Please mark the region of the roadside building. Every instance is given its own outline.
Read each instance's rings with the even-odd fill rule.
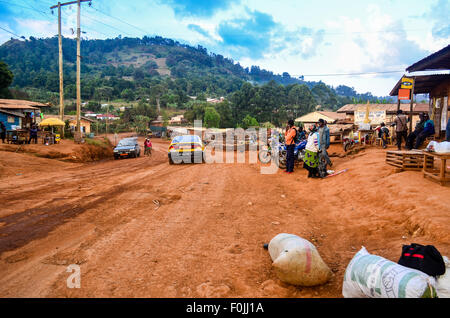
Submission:
[[[223,102],[226,99],[223,97],[218,98],[220,99],[214,98],[207,98],[206,102],[207,101],[209,103],[215,104]]]
[[[22,113],[0,109],[0,121],[4,123],[7,130],[15,130],[18,128],[16,127],[21,127],[21,123],[24,116]]]
[[[32,125],[40,122],[40,114],[43,113],[43,110],[50,107],[49,105],[41,103],[23,100],[7,99],[0,99],[0,109],[2,112],[0,116],[0,120],[4,122],[8,130],[25,130],[30,129]]]
[[[450,74],[440,74],[414,75],[415,72],[425,72],[450,71],[450,44],[444,48],[428,56],[405,69],[410,74],[402,76],[390,93],[391,96],[397,96],[401,87],[403,77],[414,78],[414,84],[411,90],[412,99],[417,94],[429,94],[429,103],[427,106],[427,111],[434,122],[435,126],[436,137],[442,137],[445,133],[445,129],[450,113]]]
[[[81,115],[80,120],[80,129],[82,133],[86,134],[90,134],[92,130],[91,129],[92,123],[93,125],[96,121],[91,118],[86,117]],[[77,122],[76,117],[75,115],[65,115],[64,118],[63,122],[69,121],[69,126],[72,131],[75,131],[76,129]],[[44,119],[51,118],[56,118],[60,119],[60,115],[44,115]]]
[[[184,115],[178,115],[173,117],[169,120],[169,124],[172,125],[181,125],[185,123],[187,123],[187,121],[184,117]]]
[[[311,124],[317,123],[320,119],[324,119],[327,123],[330,130],[330,142],[338,142],[342,141],[343,137],[349,133],[353,128],[353,123],[348,121],[345,114],[336,112],[326,111],[315,111],[295,119],[295,122],[299,122],[303,123],[306,127]],[[318,105],[318,109],[320,109],[320,105]]]
[[[85,113],[84,111],[84,116],[87,117],[96,118],[98,114],[91,111],[86,111]]]
[[[106,113],[108,114],[97,114],[96,117],[97,120],[119,120],[120,118],[120,116],[112,115],[114,114],[110,114]]]
[[[323,119],[327,121],[328,124],[333,124],[339,121],[345,121],[346,117],[346,115],[342,113],[333,112],[325,111],[315,111],[310,113],[309,113],[296,119],[295,118],[295,122],[301,122],[305,124],[308,124],[317,123],[319,119]]]
[[[158,116],[157,119],[151,122],[150,125],[156,127],[162,127],[164,123],[163,117],[162,116]]]
[[[368,113],[369,122],[371,126],[376,126],[383,122],[388,124],[393,122],[397,112],[398,104],[347,104],[338,109],[336,113],[344,114],[347,122],[352,122],[357,125],[364,121],[367,111]],[[413,115],[413,126],[419,119],[419,114],[427,110],[428,108],[428,104],[420,103],[414,103],[412,115]],[[410,104],[400,104],[400,109],[408,116],[410,112]]]

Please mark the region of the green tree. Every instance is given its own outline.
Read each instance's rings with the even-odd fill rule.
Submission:
[[[259,124],[255,118],[249,115],[247,115],[242,121],[242,125],[241,123],[242,128],[246,129],[250,127],[255,127],[259,126]]]
[[[232,114],[232,109],[228,101],[224,101],[216,105],[216,109],[220,116],[220,123],[219,127],[222,128],[232,128],[235,126]]]
[[[93,101],[89,101],[85,108],[90,111],[95,112],[99,112],[101,109],[101,104],[99,102]]]
[[[13,73],[9,70],[8,65],[2,61],[0,61],[0,98],[11,98],[12,96],[8,89],[12,82],[14,77]]]
[[[305,84],[301,85],[295,84],[290,90],[288,94],[288,102],[295,118],[302,115],[306,114],[314,110],[315,105],[317,104],[310,90]]]
[[[205,111],[204,120],[204,125],[208,128],[215,128],[219,127],[220,121],[220,116],[218,112],[216,111],[214,107],[209,107],[206,107]]]
[[[135,99],[135,95],[132,89],[126,88],[128,89],[123,90],[121,94],[121,97],[127,101],[131,101]]]
[[[114,91],[113,87],[105,86],[101,87],[95,88],[94,99],[95,99],[99,101],[105,100],[109,100],[108,101],[113,98]]]
[[[150,122],[150,118],[146,116],[141,115],[137,115],[135,118],[134,123],[135,128],[137,133],[140,134],[144,134],[147,130]]]

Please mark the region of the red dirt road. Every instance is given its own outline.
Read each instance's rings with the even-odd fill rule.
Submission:
[[[348,158],[332,158],[335,170],[349,168],[348,172],[323,180],[307,179],[305,170],[298,167],[291,176],[280,172],[273,175],[260,174],[260,164],[220,164],[168,165],[167,143],[154,139],[154,153],[152,157],[83,164],[69,163],[0,150],[0,297],[342,297],[342,279],[348,262],[363,244],[371,252],[395,261],[399,258],[402,244],[410,243],[433,244],[445,255],[450,256],[450,186],[443,187],[423,177],[421,172],[394,173],[392,167],[385,164],[383,150],[373,148]],[[275,235],[282,232],[300,235],[315,244],[324,260],[334,272],[332,279],[323,286],[306,288],[289,286],[279,281],[271,267],[270,255],[262,247]],[[66,270],[69,264],[79,264],[81,268],[81,289],[69,289],[65,283],[70,274]],[[160,201],[159,209],[153,202]]]

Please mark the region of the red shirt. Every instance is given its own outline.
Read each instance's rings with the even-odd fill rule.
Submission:
[[[147,139],[144,143],[144,146],[147,147],[152,147],[152,144],[150,140],[147,141]]]

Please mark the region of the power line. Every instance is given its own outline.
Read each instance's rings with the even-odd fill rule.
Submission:
[[[149,32],[136,26],[125,21],[121,19],[105,13],[101,11],[100,10],[93,7],[90,8],[104,15],[114,19],[130,26],[144,33],[145,36]]]
[[[289,75],[292,77],[302,77],[300,76],[309,77],[318,77],[337,76],[351,76],[370,75],[382,74],[397,73],[403,73],[406,71],[402,70],[404,71],[391,71],[373,72],[369,72],[351,73],[347,73],[327,74],[323,74],[297,75]]]
[[[88,18],[99,23],[104,25],[108,27],[116,30],[124,34],[126,34],[133,37],[134,35],[131,34],[115,27],[103,22],[85,14],[83,16]]]
[[[22,36],[20,36],[2,27],[0,27],[0,29],[1,29],[19,38],[22,38]]]

